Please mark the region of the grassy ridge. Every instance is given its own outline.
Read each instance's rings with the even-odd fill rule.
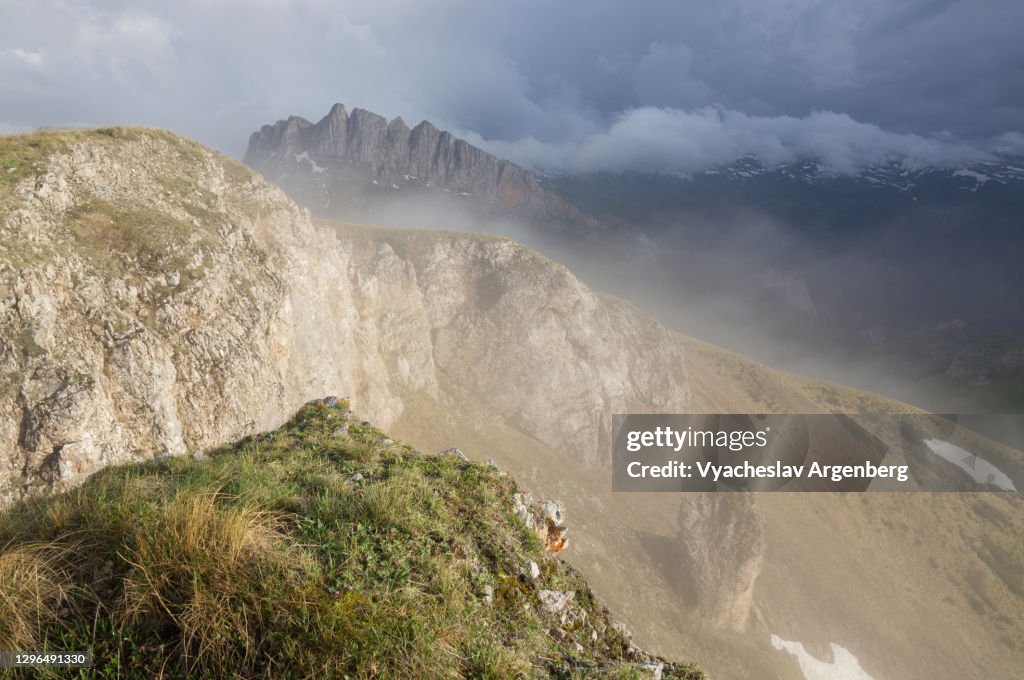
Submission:
[[[544,555],[536,535],[515,517],[511,499],[516,483],[494,469],[449,456],[423,455],[351,417],[344,402],[337,407],[307,406],[282,428],[206,454],[106,469],[72,492],[20,503],[0,516],[0,650],[94,650],[95,666],[82,677],[148,676],[271,677],[650,677],[631,660],[630,644],[613,626],[581,577],[563,562]],[[576,613],[568,623],[542,610],[539,588],[574,592]],[[694,666],[668,666],[666,677],[703,677]],[[536,560],[542,572],[535,584],[522,574],[525,560]]]

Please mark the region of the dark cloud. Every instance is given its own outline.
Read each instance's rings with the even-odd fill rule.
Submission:
[[[404,0],[179,0],[171,4],[154,0],[17,0],[0,4],[0,130],[70,123],[142,123],[172,128],[239,155],[251,129],[293,113],[316,119],[336,100],[416,121],[426,117],[524,161],[574,169],[675,166],[682,170],[749,151],[781,158],[804,152],[820,153],[840,165],[906,153],[918,159],[961,159],[967,146],[988,149],[996,137],[1017,142],[1024,113],[1024,43],[1017,34],[1024,23],[1024,4],[1016,0],[747,0],[556,3],[538,0],[443,0],[427,3]],[[677,135],[660,145],[650,138],[654,131]]]

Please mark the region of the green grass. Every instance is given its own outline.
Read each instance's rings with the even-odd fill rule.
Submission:
[[[69,211],[65,221],[75,239],[76,251],[101,272],[121,273],[136,267],[146,272],[178,271],[182,278],[181,289],[185,289],[199,274],[186,267],[193,254],[202,247],[213,248],[214,239],[208,228],[198,228],[187,222],[176,219],[160,211],[140,207],[128,209],[97,199],[92,199]],[[197,239],[187,247],[183,245]]]
[[[81,677],[452,677],[650,677],[625,660],[629,649],[580,575],[562,561],[544,555],[537,537],[513,515],[514,481],[490,468],[449,456],[423,455],[402,444],[384,444],[384,434],[348,415],[345,403],[337,408],[306,406],[284,427],[208,453],[203,461],[188,457],[105,469],[71,492],[19,503],[0,514],[0,552],[15,576],[0,579],[0,629],[0,648],[94,651],[95,665]],[[586,619],[564,623],[541,611],[538,589],[573,590]],[[539,585],[522,577],[522,563],[529,558],[542,566]],[[667,677],[703,678],[696,666],[672,666]],[[548,632],[561,625],[568,637],[556,642]]]

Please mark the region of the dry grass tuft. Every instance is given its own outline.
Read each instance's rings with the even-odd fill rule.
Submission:
[[[136,527],[125,561],[132,567],[125,579],[123,616],[129,621],[148,620],[150,624],[169,626],[180,631],[182,651],[187,658],[217,661],[239,650],[247,659],[257,644],[264,623],[261,619],[262,584],[269,573],[285,571],[291,550],[277,518],[254,504],[217,504],[221,493],[215,489],[203,493],[188,493],[172,499],[158,520]]]
[[[59,608],[70,588],[62,566],[66,550],[49,545],[40,543],[5,547],[0,553],[0,651],[35,649],[40,642],[38,635],[48,622],[56,618]]]

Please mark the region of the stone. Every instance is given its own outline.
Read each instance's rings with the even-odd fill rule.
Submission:
[[[357,484],[362,481],[363,481],[364,477],[360,472],[356,472],[346,478],[346,481],[353,484]]]
[[[342,426],[332,431],[332,437],[338,438],[348,434],[348,426]]]
[[[493,587],[490,584],[484,585],[481,591],[483,601],[487,604],[491,604],[494,598],[494,594]]]
[[[560,501],[549,501],[543,502],[535,512],[536,519],[535,524],[538,535],[545,549],[550,552],[558,553],[565,549],[568,542],[566,537],[567,531],[564,506]]]
[[[567,591],[545,590],[543,589],[539,591],[539,596],[543,611],[550,614],[558,614],[569,605],[575,596],[575,591]]]
[[[332,409],[338,406],[338,396],[326,396],[322,398],[310,399],[306,402],[306,407],[326,407]]]
[[[540,576],[540,569],[536,562],[532,560],[527,560],[524,564],[524,574],[532,581],[537,580]]]
[[[500,469],[498,465],[491,459],[487,459],[484,464],[485,466],[494,470],[496,474],[500,477],[505,477],[506,473]]]
[[[641,662],[634,664],[637,669],[650,674],[651,680],[661,680],[663,676],[664,666],[664,662],[658,661],[654,661],[652,662]]]
[[[530,495],[522,493],[515,493],[512,498],[515,515],[529,529],[533,529],[535,525],[534,515],[532,511],[533,500]]]
[[[466,461],[468,460],[467,456],[459,449],[454,447],[439,452],[439,455],[443,455],[454,456]]]

